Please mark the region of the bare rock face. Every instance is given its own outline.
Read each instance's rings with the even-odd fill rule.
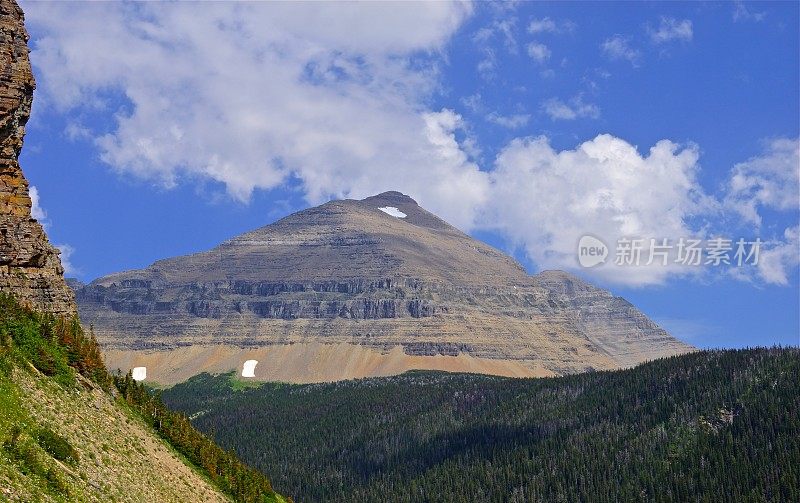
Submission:
[[[0,291],[13,294],[21,301],[41,311],[64,315],[76,314],[74,295],[65,283],[58,250],[50,244],[42,227],[31,215],[31,202],[27,182],[18,163],[18,158],[22,148],[26,122],[29,118],[35,85],[28,54],[28,35],[25,29],[22,10],[13,0],[0,0],[0,61],[2,65],[0,76]]]
[[[219,372],[239,368],[246,359],[258,360],[256,379],[310,382],[398,373],[411,369],[435,369],[519,376],[538,376],[631,366],[649,359],[691,351],[691,347],[671,337],[628,302],[562,271],[547,271],[531,277],[514,259],[462,232],[420,207],[412,198],[393,191],[361,200],[334,201],[295,213],[275,223],[235,237],[206,252],[158,261],[146,269],[109,275],[86,285],[75,285],[82,320],[93,325],[112,368],[148,367],[148,375],[163,383],[177,382],[201,371]]]

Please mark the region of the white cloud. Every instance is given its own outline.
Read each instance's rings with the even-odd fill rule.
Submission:
[[[527,51],[529,56],[535,61],[540,64],[545,62],[551,57],[551,51],[545,44],[533,42],[527,46]]]
[[[797,212],[800,208],[800,139],[779,138],[766,142],[763,153],[733,166],[723,202],[725,207],[741,217],[745,223],[761,229],[764,209],[787,212]],[[767,240],[762,248],[757,266],[757,276],[767,284],[788,285],[791,272],[800,264],[800,228],[795,226],[786,228],[782,238]],[[743,279],[750,280],[752,275],[747,271],[739,275]]]
[[[529,24],[528,31],[533,34],[544,33],[553,33],[558,31],[558,27],[554,21],[548,17],[540,19],[532,19]]]
[[[614,35],[603,42],[600,47],[603,54],[608,58],[612,60],[626,60],[636,66],[640,58],[641,52],[630,45],[630,39],[621,35]]]
[[[560,21],[558,22],[553,20],[549,17],[545,17],[540,19],[535,18],[531,20],[528,26],[528,32],[532,34],[549,33],[558,33],[574,31],[576,27],[575,23],[569,20]]]
[[[702,230],[693,228],[687,223],[691,216],[708,211],[714,204],[697,183],[699,149],[692,145],[682,147],[664,139],[652,147],[647,155],[641,155],[633,145],[605,133],[570,150],[555,151],[546,137],[515,139],[501,152],[492,175],[492,205],[484,216],[484,221],[508,236],[541,268],[576,269],[576,247],[581,235],[592,234],[612,247],[620,237],[665,238],[672,240],[700,235]],[[613,282],[637,286],[664,282],[671,275],[691,275],[699,271],[690,267],[652,265],[636,267],[614,266],[612,257],[606,264],[586,272]]]
[[[482,97],[479,93],[467,96],[460,99],[460,103],[469,110],[474,113],[478,113],[483,110]]]
[[[511,129],[516,129],[527,125],[530,118],[530,114],[515,114],[506,116],[500,115],[496,112],[492,112],[485,118],[490,122]]]
[[[518,50],[517,42],[515,37],[516,19],[510,16],[509,18],[497,19],[487,26],[481,28],[476,31],[473,37],[473,41],[481,46],[488,44],[498,34],[507,50],[512,54],[516,54]]]
[[[495,29],[502,35],[505,47],[511,54],[515,54],[519,51],[514,33],[516,26],[516,19],[512,18],[506,18],[506,19],[495,21]]]
[[[575,268],[575,246],[581,234],[592,233],[610,244],[622,236],[677,238],[703,235],[704,229],[690,227],[689,220],[718,208],[696,183],[698,148],[661,140],[645,156],[624,140],[603,134],[570,150],[555,151],[546,138],[517,138],[504,147],[490,175],[472,161],[481,152],[461,116],[451,109],[431,110],[427,104],[438,85],[438,63],[448,41],[471,10],[467,4],[438,2],[421,4],[369,3],[364,4],[212,3],[201,9],[185,3],[155,4],[81,3],[25,4],[28,22],[35,27],[33,61],[39,73],[39,102],[69,113],[104,108],[117,119],[111,132],[88,131],[78,122],[64,132],[77,140],[91,135],[103,158],[113,169],[171,186],[188,178],[207,178],[220,182],[232,197],[246,202],[254,190],[282,187],[291,176],[301,181],[308,203],[316,204],[332,197],[362,197],[393,188],[411,194],[423,205],[464,230],[477,226],[498,228],[522,246],[539,267]],[[759,208],[786,208],[792,181],[797,188],[797,140],[774,141],[764,155],[736,165],[725,202],[752,222],[760,222]],[[637,285],[660,283],[673,274],[692,274],[685,268],[655,266],[624,269],[602,266],[592,272],[611,281]],[[765,282],[781,283],[793,261],[787,247],[797,242],[797,230],[788,229],[784,240],[766,248],[760,273]],[[599,116],[601,110],[578,95],[567,101],[552,98],[541,106],[554,121]],[[462,103],[491,122],[511,128],[524,126],[530,118],[526,113],[506,116],[488,112],[477,94]],[[607,57],[637,63],[641,55],[624,36],[614,35],[600,46]],[[488,45],[478,68],[490,75],[497,61]],[[488,36],[499,33],[510,51],[512,25],[497,25]],[[533,59],[548,60],[549,47],[534,42]],[[108,108],[118,93],[129,101],[119,111]],[[64,246],[63,258],[67,267],[73,249]],[[32,189],[37,215],[45,216]]]
[[[484,58],[480,60],[476,66],[476,69],[481,76],[485,79],[490,80],[495,76],[496,64],[496,58],[493,51],[487,50],[484,54]]]
[[[662,17],[658,29],[648,28],[649,35],[654,43],[666,43],[674,40],[678,40],[687,42],[692,40],[693,36],[693,28],[692,21],[687,19],[681,20],[677,20],[671,17]]]
[[[759,275],[762,280],[769,284],[785,285],[789,284],[789,274],[800,265],[800,226],[796,226],[785,229],[784,234],[784,240],[775,242],[768,244],[766,248],[761,251],[757,266]]]
[[[770,208],[778,210],[800,210],[800,139],[790,139],[783,138],[771,140],[767,143],[762,154],[735,165],[728,183],[725,205],[740,214],[745,220],[758,226],[763,221],[758,208]]]
[[[60,258],[64,272],[65,276],[80,274],[80,270],[75,267],[71,261],[71,258],[76,250],[71,246],[67,244],[59,244],[54,246],[60,251]]]
[[[473,208],[481,203],[488,177],[469,161],[454,136],[463,123],[451,111],[432,112],[424,107],[438,83],[437,55],[470,12],[470,4],[443,2],[419,4],[391,3],[344,4],[262,3],[215,3],[199,8],[186,3],[130,4],[129,3],[25,4],[26,16],[38,37],[33,42],[32,60],[38,71],[41,102],[63,111],[79,111],[88,106],[109,106],[101,98],[111,93],[124,94],[130,105],[116,112],[116,127],[106,134],[93,132],[102,159],[117,171],[149,179],[169,187],[185,178],[204,177],[220,182],[234,198],[247,202],[253,190],[280,187],[291,175],[301,180],[309,203],[319,203],[331,197],[361,197],[392,188],[414,194],[420,201],[463,228],[471,226]]]
[[[93,134],[91,130],[87,127],[76,121],[70,121],[64,129],[64,133],[68,140],[72,141],[85,140],[90,140],[93,138]]]
[[[585,103],[581,95],[577,95],[568,101],[567,103],[557,98],[552,98],[545,101],[542,105],[542,110],[553,120],[571,120],[579,118],[597,118],[601,115],[599,107],[593,104]]]
[[[649,266],[649,239],[666,240],[673,246],[681,239],[739,238],[723,227],[722,209],[737,210],[754,224],[760,207],[796,211],[800,208],[798,140],[772,140],[762,155],[734,165],[727,194],[722,203],[707,194],[697,180],[699,170],[699,148],[692,144],[681,146],[667,140],[658,141],[645,155],[623,139],[604,134],[571,149],[556,151],[546,137],[514,139],[502,150],[491,173],[491,198],[483,213],[484,226],[500,231],[519,247],[541,268],[578,269],[577,244],[582,236],[589,235],[599,238],[610,248],[611,254],[604,265],[581,270],[585,274],[613,283],[637,286],[660,284],[672,277],[707,277],[717,273],[764,284],[787,285],[800,260],[800,226],[788,227],[780,239],[764,239],[757,265],[719,269],[708,266],[684,266],[674,263],[676,249],[671,249],[666,266],[658,258]],[[640,266],[619,266],[614,263],[619,238],[644,239]]]
[[[43,224],[47,217],[45,210],[41,207],[40,203],[40,199],[37,187],[31,185],[29,188],[29,194],[31,201],[32,205],[31,210],[31,216],[38,221]]]
[[[29,192],[32,204],[31,211],[31,216],[38,221],[46,230],[49,225],[47,219],[47,214],[40,204],[40,198],[37,187],[30,185]],[[81,272],[74,267],[70,259],[76,249],[67,244],[58,244],[53,246],[60,251],[60,258],[65,274],[78,274]]]
[[[426,130],[426,139],[434,147],[416,160],[424,168],[412,174],[421,178],[417,183],[431,186],[428,193],[433,193],[442,199],[427,201],[426,207],[433,209],[434,213],[448,215],[451,223],[463,229],[471,228],[474,224],[477,210],[488,201],[490,191],[489,176],[469,160],[467,153],[469,147],[457,141],[455,132],[463,129],[462,117],[450,110],[425,114]],[[369,194],[375,192],[367,189],[374,183],[371,175],[364,182],[364,187],[360,192],[355,184],[353,190],[358,193]],[[437,166],[435,172],[425,172],[425,166]],[[425,192],[420,190],[412,193],[417,195]]]
[[[506,17],[507,11],[505,8],[501,7],[497,9],[496,15],[504,16],[477,30],[472,37],[472,40],[481,55],[476,67],[479,74],[486,80],[492,80],[496,75],[498,57],[492,44],[495,38],[499,38],[508,53],[515,54],[519,53],[518,44],[515,36],[517,19],[514,16]],[[492,4],[493,7],[500,4]]]
[[[751,12],[742,1],[735,1],[733,13],[732,15],[734,22],[749,21],[761,22],[765,19],[767,14],[765,11],[757,12]]]

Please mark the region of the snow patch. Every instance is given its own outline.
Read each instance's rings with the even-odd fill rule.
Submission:
[[[146,371],[146,367],[136,367],[132,369],[132,378],[136,381],[142,381],[146,379],[147,372]]]
[[[405,218],[407,215],[395,207],[388,206],[386,207],[382,207],[378,208],[378,209],[391,216],[399,218]]]
[[[244,363],[242,373],[242,377],[251,377],[249,378],[255,377],[254,372],[255,368],[258,363],[258,360],[248,360]]]

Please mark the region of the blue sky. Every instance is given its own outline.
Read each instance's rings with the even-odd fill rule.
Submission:
[[[385,190],[399,189],[469,233],[515,255],[532,273],[545,268],[565,268],[628,299],[677,336],[704,348],[800,343],[798,260],[799,27],[797,3],[575,3],[365,5],[215,4],[200,11],[190,5],[49,4],[25,2],[38,87],[22,160],[24,170],[36,191],[51,240],[72,250],[68,257],[72,275],[87,280],[119,270],[143,267],[160,258],[207,249],[227,238],[334,197],[362,197]],[[610,245],[623,236],[663,239],[727,237],[765,240],[759,265],[743,267],[657,266],[580,268],[576,259],[576,242],[587,233]]]

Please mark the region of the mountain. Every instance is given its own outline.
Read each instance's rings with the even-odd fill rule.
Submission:
[[[12,292],[21,301],[42,311],[68,315],[74,314],[76,310],[73,293],[65,284],[58,250],[50,244],[42,227],[31,215],[32,202],[27,181],[22,172],[18,160],[22,147],[26,124],[29,119],[35,84],[28,55],[28,35],[24,25],[23,12],[16,3],[10,0],[0,0],[0,60],[3,70],[0,74],[0,292]]]
[[[548,379],[516,379],[466,374],[411,372],[400,376],[303,385],[264,383],[243,387],[230,375],[201,375],[164,392],[166,404],[191,416],[194,424],[257,468],[273,475],[274,486],[304,502],[352,501],[367,502],[597,502],[779,502],[800,501],[800,349],[778,348],[697,352],[643,364],[632,369],[588,373]]]
[[[650,359],[687,352],[693,349],[669,335],[626,301],[562,271],[548,271],[531,277],[514,259],[464,233],[419,206],[412,198],[397,192],[387,192],[361,200],[338,200],[297,212],[274,223],[233,238],[208,251],[159,261],[144,269],[117,273],[75,287],[82,321],[92,325],[112,368],[147,367],[148,377],[160,383],[177,383],[202,371],[223,372],[241,368],[245,360],[256,360],[255,379],[308,382],[397,374],[410,369],[433,369],[517,376],[544,376],[631,366]]]

